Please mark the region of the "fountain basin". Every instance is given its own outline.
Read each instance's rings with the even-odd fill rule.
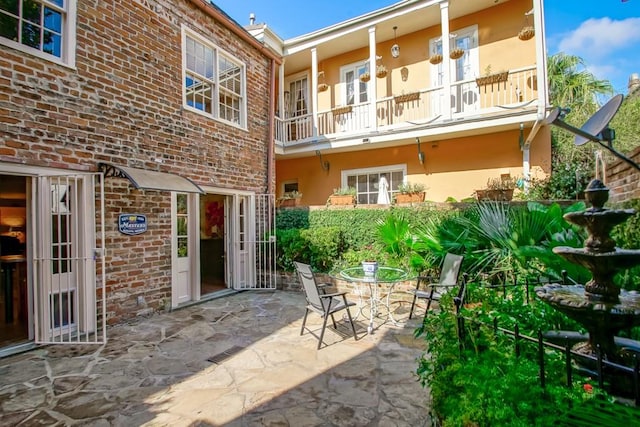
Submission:
[[[565,285],[554,283],[535,288],[536,295],[542,300],[585,327],[589,333],[589,352],[595,353],[595,346],[599,345],[609,361],[614,361],[618,359],[617,349],[613,338],[621,330],[640,325],[640,293],[633,291],[620,290],[617,302],[609,302],[592,298],[588,293],[584,285]]]

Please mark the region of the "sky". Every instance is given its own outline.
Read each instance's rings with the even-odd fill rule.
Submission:
[[[640,73],[640,0],[544,0],[547,47],[548,55],[562,52],[581,57],[589,71],[598,78],[609,80],[615,92],[626,95],[629,76],[633,73]],[[279,36],[284,39],[296,37],[399,2],[395,0],[323,0],[310,7],[297,0],[212,0],[215,4],[241,25],[249,25],[249,13],[255,13],[256,23],[265,23]]]

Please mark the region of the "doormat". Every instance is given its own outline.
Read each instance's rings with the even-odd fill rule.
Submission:
[[[245,349],[247,347],[241,346],[234,346],[222,352],[208,358],[207,361],[214,363],[219,364],[228,358]]]

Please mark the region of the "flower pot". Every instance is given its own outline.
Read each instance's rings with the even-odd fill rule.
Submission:
[[[292,198],[290,199],[284,199],[280,200],[280,202],[279,206],[282,207],[295,207],[300,205],[300,198]]]
[[[530,26],[526,26],[519,32],[518,37],[519,39],[524,41],[529,40],[534,37],[535,33],[535,32],[534,28]]]
[[[485,200],[494,201],[512,201],[514,189],[486,189],[484,190],[476,190],[476,196],[479,201]]]
[[[328,89],[328,85],[324,83],[320,83],[319,85],[318,83],[318,92],[323,92],[327,90]]]
[[[499,73],[490,75],[476,78],[476,82],[478,86],[486,85],[508,81],[508,77],[509,71]]]
[[[378,268],[378,262],[374,261],[362,261],[362,266],[365,277],[373,277],[376,275]]]
[[[455,48],[450,51],[450,58],[455,60],[460,58],[463,56],[464,56],[465,51],[463,49],[459,48]]]
[[[415,93],[404,94],[395,96],[394,99],[395,103],[399,103],[415,101],[420,99],[420,93],[418,92],[413,92]]]
[[[331,195],[328,200],[328,204],[333,205],[354,205],[356,204],[356,200],[355,196],[351,195]]]
[[[424,202],[425,196],[424,191],[419,193],[398,193],[394,196],[396,204],[409,203],[420,203]]]
[[[434,65],[441,63],[443,58],[441,54],[434,54],[429,58],[429,62]]]
[[[369,81],[371,77],[369,72],[364,72],[366,73],[361,74],[359,78],[361,82],[367,82]]]

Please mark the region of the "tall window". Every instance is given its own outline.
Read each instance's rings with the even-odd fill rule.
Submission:
[[[290,90],[290,104],[289,109],[292,117],[296,117],[306,115],[308,112],[308,81],[306,76],[291,82],[289,86]]]
[[[186,106],[212,117],[229,122],[242,127],[246,127],[246,99],[245,92],[246,72],[244,64],[224,52],[214,45],[183,28],[184,42],[184,72],[185,76],[184,97]]]
[[[1,0],[0,5],[0,43],[47,59],[58,60],[72,66],[75,64],[73,52],[75,48],[75,22],[76,0]]]
[[[343,104],[348,105],[353,105],[368,102],[368,82],[364,82],[359,79],[361,75],[369,71],[365,62],[360,62],[362,63],[353,64],[343,67],[341,71],[342,86],[346,89],[343,94]]]
[[[389,186],[389,198],[392,199],[394,194],[397,193],[399,184],[403,183],[406,172],[406,165],[395,165],[376,168],[342,171],[342,177],[343,187],[354,187],[357,191],[357,204],[378,204],[379,182],[381,177],[385,176]]]

